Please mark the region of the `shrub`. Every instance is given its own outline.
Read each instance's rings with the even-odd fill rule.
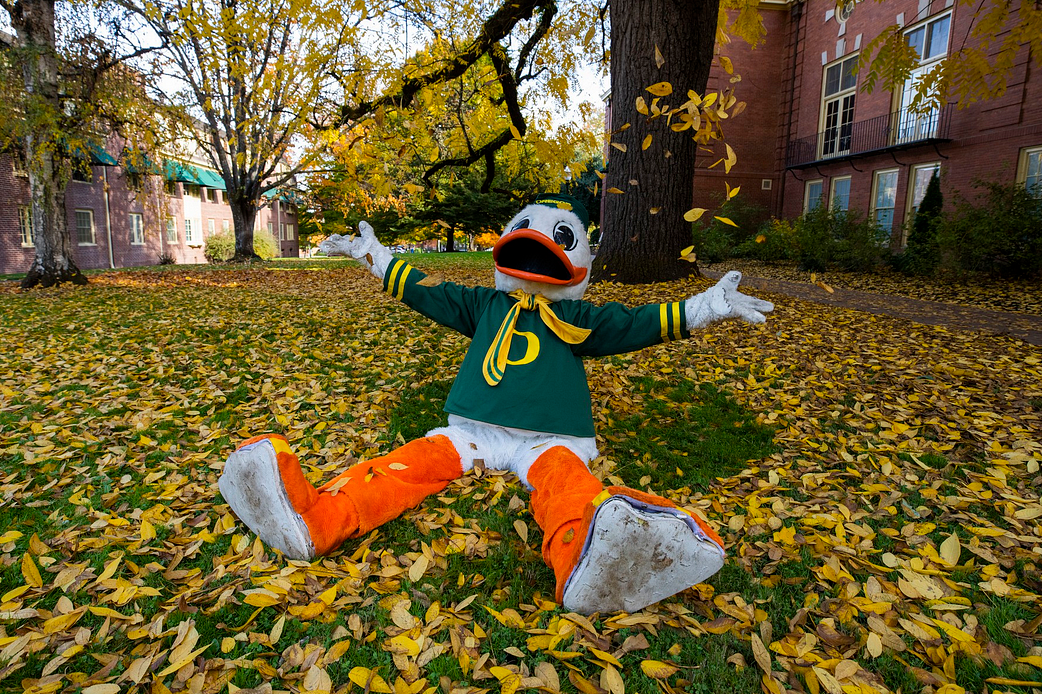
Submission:
[[[1042,275],[1042,199],[1033,197],[1022,185],[982,181],[976,181],[973,186],[980,190],[975,204],[956,194],[955,204],[941,220],[939,226],[939,244],[942,250],[942,268],[965,272],[982,272],[996,277],[1017,278],[1028,278]]]
[[[939,177],[934,173],[930,180],[918,209],[913,220],[905,252],[897,261],[898,268],[907,274],[922,275],[930,275],[936,271],[940,261],[940,247],[938,241],[938,228],[943,206]]]
[[[746,203],[738,197],[723,203],[707,223],[695,223],[692,228],[692,237],[696,255],[700,262],[715,263],[735,256],[737,247],[750,238],[754,238],[762,221],[766,216],[766,210],[762,206]],[[719,221],[716,217],[728,218],[738,226],[733,226]]]
[[[847,271],[866,272],[876,270],[886,256],[885,242],[887,236],[873,221],[856,211],[843,211],[831,209],[824,205],[819,205],[796,220],[794,227],[796,254],[801,269],[812,271],[823,271],[832,266]]]
[[[235,248],[235,241],[234,234],[230,231],[220,231],[210,236],[205,240],[204,251],[204,255],[210,263],[215,263],[228,261],[234,256]]]
[[[159,256],[158,263],[160,265],[171,265],[176,263],[174,256],[168,253],[164,253]]]
[[[210,263],[225,262],[233,258],[235,253],[235,238],[232,230],[226,231],[221,230],[207,238],[204,247],[204,255]],[[278,255],[278,245],[272,234],[265,229],[259,229],[254,231],[254,252],[264,260],[269,260]]]
[[[750,258],[766,262],[793,260],[797,255],[796,233],[792,224],[788,220],[771,219],[760,227],[756,236],[751,237],[739,244],[735,251],[738,256]]]

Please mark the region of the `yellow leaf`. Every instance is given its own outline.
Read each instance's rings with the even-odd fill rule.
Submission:
[[[420,654],[420,646],[416,641],[405,634],[401,634],[383,641],[384,650],[394,653],[414,657]]]
[[[769,652],[758,635],[752,633],[751,640],[751,646],[755,661],[765,673],[770,673],[772,669],[771,664],[771,657]]]
[[[514,139],[521,140],[521,135],[518,129],[512,124],[508,127]]]
[[[646,151],[652,143],[653,137],[650,133],[643,139],[641,149]]]
[[[648,106],[645,100],[642,96],[638,96],[636,100],[636,109],[640,114],[645,115],[649,114]]]
[[[411,581],[415,583],[421,579],[429,566],[430,559],[425,555],[422,555],[410,566],[408,574]]]
[[[69,613],[47,619],[43,624],[44,634],[52,634],[65,631],[77,622],[84,614],[86,608],[79,608],[79,609]]]
[[[36,588],[42,588],[43,582],[40,572],[29,553],[25,553],[22,558],[21,567],[22,574],[26,584]]]
[[[625,687],[623,679],[619,672],[610,665],[606,665],[602,671],[600,680],[601,688],[605,690],[610,694],[625,694]]]
[[[1002,677],[992,677],[985,680],[988,683],[1006,686],[1038,687],[1042,686],[1042,682],[1038,681],[1032,681],[1018,680]]]
[[[878,634],[870,632],[867,639],[866,648],[867,652],[874,658],[879,657],[882,653],[882,642]]]
[[[501,694],[512,694],[517,691],[521,683],[521,679],[519,675],[504,667],[498,666],[489,667],[489,672],[500,682],[501,688]]]
[[[627,151],[627,147],[626,145],[622,143],[612,142],[611,144],[612,146],[620,151],[625,153]]]
[[[958,536],[953,533],[941,543],[939,550],[939,556],[950,566],[957,566],[961,553],[961,545]]]
[[[610,187],[612,188],[608,188],[606,192],[607,192],[615,194],[624,194],[624,191],[621,190],[615,187]]]
[[[665,60],[659,48],[656,43],[655,50],[655,57],[656,67],[660,69],[665,62]]]
[[[714,216],[714,218],[723,223],[737,228],[739,226],[730,219],[725,217]]]
[[[121,691],[119,685],[111,683],[103,683],[89,686],[82,689],[80,694],[117,694]]]
[[[1033,655],[1017,658],[1017,662],[1025,663],[1033,666],[1037,668],[1042,669],[1042,655]]]
[[[733,74],[733,65],[731,60],[727,57],[722,55],[718,57],[721,66],[729,76]]]
[[[513,526],[515,530],[521,538],[523,542],[527,543],[528,537],[528,528],[526,523],[522,520],[519,519],[514,521]]]
[[[829,285],[822,281],[819,281],[815,283],[818,287],[830,294],[834,293],[834,289]]]
[[[273,626],[269,634],[269,640],[272,645],[276,644],[281,637],[285,622],[285,615],[282,615]]]
[[[235,639],[231,637],[223,637],[221,643],[220,649],[223,655],[229,653],[235,648],[236,644]]]
[[[596,657],[601,660],[612,665],[622,668],[623,666],[619,660],[609,653],[589,646],[589,651]]]
[[[655,660],[642,660],[640,666],[645,675],[654,679],[666,679],[674,674],[679,670],[676,666]]]
[[[407,183],[403,186],[408,193],[413,194],[420,192],[424,190],[423,186],[412,183]]]
[[[663,97],[671,94],[673,90],[672,85],[668,82],[659,82],[646,88],[650,93],[658,97]]]
[[[12,541],[23,537],[23,533],[19,532],[20,531],[9,530],[0,535],[0,545],[5,544]]]
[[[273,594],[263,589],[259,589],[255,592],[247,593],[243,601],[247,604],[257,607],[266,607],[280,604],[279,598]]]
[[[684,219],[689,222],[694,222],[701,218],[707,210],[704,208],[694,208],[684,213]]]
[[[760,234],[756,237],[755,242],[759,244],[765,242],[766,238],[766,236],[762,234]]]
[[[731,199],[735,197],[739,193],[741,186],[738,186],[732,189],[728,185],[727,199]]]
[[[351,669],[348,675],[350,680],[360,687],[364,689],[368,686],[369,691],[378,694],[393,694],[393,690],[376,672],[364,667],[358,666]]]

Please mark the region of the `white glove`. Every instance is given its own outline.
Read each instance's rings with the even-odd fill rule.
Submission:
[[[341,255],[349,256],[357,260],[370,270],[373,275],[382,280],[393,257],[390,251],[377,240],[373,229],[369,223],[362,220],[359,224],[359,235],[331,235],[319,244],[318,250],[330,256]]]
[[[687,299],[685,303],[686,323],[688,330],[698,329],[718,320],[738,317],[750,323],[762,323],[766,320],[763,314],[772,311],[774,306],[771,302],[759,299],[740,293],[737,288],[742,278],[741,271],[731,271],[722,277],[716,285],[704,292]]]

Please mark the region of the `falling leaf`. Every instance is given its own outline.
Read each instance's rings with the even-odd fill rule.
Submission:
[[[667,96],[672,93],[673,89],[672,85],[668,82],[659,82],[646,88],[646,90],[653,94],[654,96],[661,97]]]
[[[611,146],[618,150],[622,152],[627,152],[627,146],[623,143],[615,142],[611,142]]]
[[[714,216],[714,218],[723,223],[737,228],[739,226],[730,219],[725,217]]]
[[[521,140],[522,138],[521,134],[517,127],[512,124],[509,125],[509,130],[514,140]]]
[[[766,240],[766,236],[762,234],[758,234],[755,239],[755,242],[759,244],[765,242]]]
[[[615,187],[610,187],[612,188],[608,188],[606,192],[607,192],[615,194],[622,194],[625,192]]]
[[[643,140],[641,146],[642,150],[647,150],[650,146],[652,142],[653,138],[651,134],[647,134]]]
[[[655,56],[656,68],[661,69],[665,62],[665,60],[657,44],[656,43],[654,52]]]
[[[703,216],[707,210],[704,208],[694,208],[687,211],[684,215],[684,219],[689,222],[695,222]]]

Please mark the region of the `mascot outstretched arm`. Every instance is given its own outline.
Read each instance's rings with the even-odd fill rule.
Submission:
[[[582,301],[589,279],[592,258],[585,231],[588,220],[580,202],[564,196],[543,196],[514,216],[494,248],[495,288],[420,284],[425,275],[381,246],[368,223],[362,222],[357,237],[332,236],[319,246],[326,254],[352,256],[367,267],[392,297],[472,340],[446,402],[448,423],[378,459],[358,464],[316,489],[308,482],[285,438],[267,434],[245,441],[228,459],[218,485],[236,515],[268,545],[295,559],[314,559],[402,514],[471,469],[478,458],[489,468],[514,471],[531,492],[531,512],[544,533],[542,555],[556,575],[556,601],[577,612],[636,611],[704,580],[723,567],[723,543],[710,527],[664,498],[624,487],[604,487],[588,470],[588,462],[597,456],[591,399],[581,359],[628,352],[690,335],[691,331],[730,317],[761,324],[774,305],[738,292],[741,273],[729,272],[711,289],[682,301],[631,308],[615,303],[598,306]]]

